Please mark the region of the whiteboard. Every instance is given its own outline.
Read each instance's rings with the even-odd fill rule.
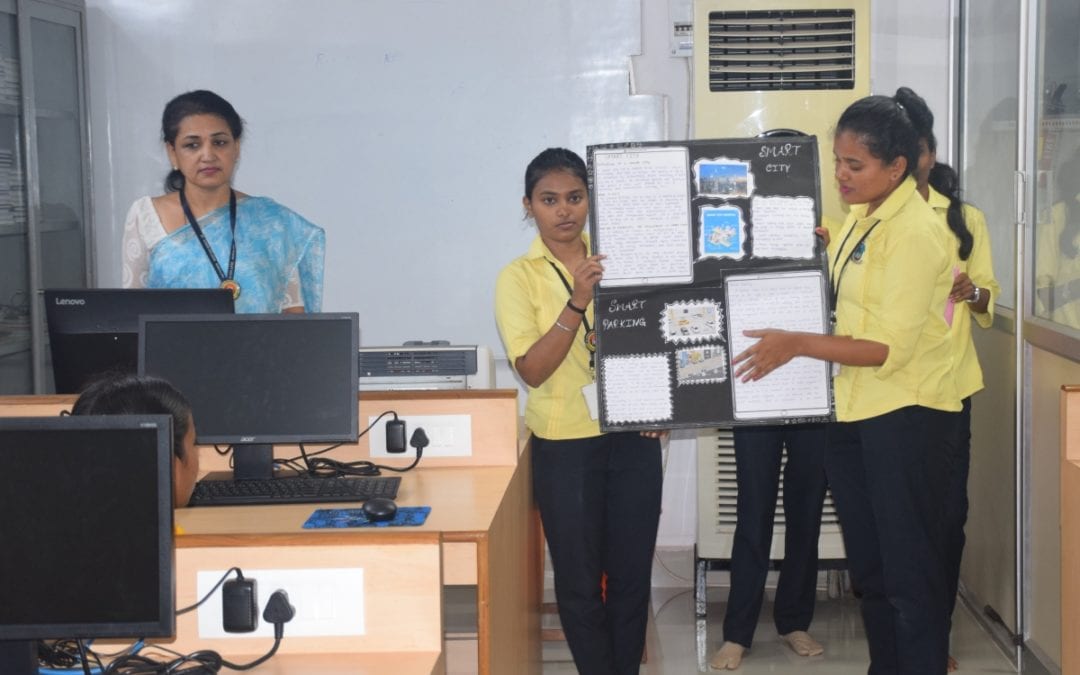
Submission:
[[[493,285],[499,269],[526,250],[535,232],[521,206],[525,165],[543,147],[566,146],[584,156],[587,144],[664,139],[664,98],[629,95],[630,57],[640,51],[640,0],[560,0],[543,3],[507,0],[88,0],[88,86],[93,159],[96,286],[119,286],[121,225],[130,203],[144,194],[159,194],[168,165],[160,140],[160,115],[165,102],[182,91],[208,87],[230,100],[247,123],[235,186],[244,192],[272,197],[326,229],[328,240],[324,311],[358,311],[363,345],[389,345],[412,339],[446,339],[457,344],[485,344],[502,354],[493,316]]]

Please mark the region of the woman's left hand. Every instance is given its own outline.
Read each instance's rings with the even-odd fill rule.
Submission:
[[[640,432],[640,435],[647,438],[652,438],[662,440],[668,436],[671,430],[645,430]]]
[[[735,372],[735,377],[741,377],[743,382],[758,380],[774,370],[785,364],[798,354],[798,334],[774,329],[744,331],[744,336],[760,338],[756,343],[739,354],[733,360],[733,364],[739,364]]]
[[[961,272],[955,277],[950,294],[950,300],[956,303],[962,302],[971,298],[974,292],[975,285],[966,273]]]

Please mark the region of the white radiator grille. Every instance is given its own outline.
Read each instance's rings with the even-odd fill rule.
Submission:
[[[855,11],[850,9],[818,9],[814,10],[715,11],[708,12],[708,74],[709,90],[714,92],[825,89],[851,89],[855,87]]]
[[[736,524],[737,485],[733,435],[730,428],[700,430],[697,438],[698,463],[698,529],[697,554],[699,558],[729,560]],[[827,493],[822,518],[821,534],[819,540],[819,555],[822,560],[841,559],[845,557],[838,520],[831,495]],[[781,480],[777,503],[771,558],[778,561],[784,557],[784,538],[783,487]],[[787,461],[785,452],[782,465]]]

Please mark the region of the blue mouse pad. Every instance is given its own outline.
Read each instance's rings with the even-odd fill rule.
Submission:
[[[330,509],[319,509],[314,511],[303,525],[304,529],[372,527],[418,526],[423,524],[431,510],[430,506],[399,507],[393,519],[387,521],[377,522],[371,522],[360,508]]]

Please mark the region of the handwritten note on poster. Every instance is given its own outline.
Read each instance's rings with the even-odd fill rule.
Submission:
[[[818,269],[791,272],[733,275],[726,278],[725,287],[728,301],[730,353],[734,356],[751,346],[757,339],[743,335],[744,330],[769,328],[823,334],[826,330],[823,315],[824,294],[823,275]],[[829,363],[819,360],[798,356],[758,381],[745,382],[733,377],[734,419],[794,418],[829,414]]]
[[[688,152],[685,147],[598,149],[593,155],[593,196],[596,206],[596,251],[605,255],[603,287],[633,285],[685,283],[692,281],[693,248],[689,193]]]
[[[671,372],[668,356],[664,354],[653,354],[606,358],[602,361],[606,418],[614,423],[653,422],[671,419],[673,412],[671,393]]]
[[[751,201],[754,226],[754,257],[765,257],[809,259],[814,257],[815,241],[814,229],[817,224],[815,219],[814,200],[809,197],[755,197]]]

